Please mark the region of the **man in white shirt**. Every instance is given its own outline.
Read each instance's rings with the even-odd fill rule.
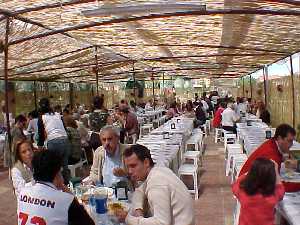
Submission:
[[[230,131],[236,134],[237,132],[235,123],[240,119],[233,109],[233,104],[234,103],[230,102],[227,104],[227,108],[223,111],[222,116],[222,128],[225,130]]]
[[[18,197],[18,205],[17,209],[18,221],[18,225],[30,224],[43,225],[49,224],[58,225],[96,225],[85,210],[83,206],[79,204],[77,200],[70,192],[64,184],[63,178],[61,174],[62,164],[62,158],[57,152],[46,150],[37,153],[34,157],[32,162],[33,170],[33,176],[36,182],[36,184],[30,187],[24,187],[21,191]]]
[[[124,180],[124,176],[127,176],[123,168],[123,159],[122,155],[125,148],[125,145],[120,144],[119,139],[119,134],[117,130],[113,126],[107,125],[101,129],[100,134],[100,139],[102,144],[103,145],[96,149],[94,155],[93,164],[90,172],[89,181],[96,183],[100,182],[109,187],[118,182]]]
[[[124,161],[127,168],[130,178],[134,183],[143,182],[135,191],[132,201],[132,213],[130,214],[122,210],[117,211],[117,216],[120,222],[132,225],[194,225],[195,223],[194,203],[185,185],[169,168],[163,167],[155,167],[150,152],[145,146],[139,145],[133,145],[125,150],[124,155]],[[144,202],[146,202],[147,207],[144,207]],[[149,212],[145,211],[148,207]],[[146,218],[144,217],[150,215]]]

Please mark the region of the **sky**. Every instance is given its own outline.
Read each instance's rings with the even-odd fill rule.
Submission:
[[[285,59],[273,64],[269,66],[268,67],[268,75],[269,77],[276,76],[289,76],[290,74],[290,64],[289,57]],[[293,55],[293,67],[294,73],[299,73],[300,71],[300,53],[297,53]],[[252,77],[257,78],[262,76],[262,70],[252,74]]]

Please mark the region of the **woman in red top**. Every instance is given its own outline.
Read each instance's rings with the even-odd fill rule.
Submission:
[[[284,193],[284,187],[281,182],[280,177],[278,173],[278,166],[275,162],[265,158],[257,158],[253,163],[249,173],[242,176],[233,184],[232,189],[233,193],[239,201],[241,206],[240,213],[239,221],[239,225],[274,225],[275,220],[274,211],[276,204],[283,199]]]
[[[222,117],[222,113],[224,110],[226,106],[225,102],[221,102],[216,112],[215,113],[213,120],[213,127],[215,128],[219,128],[221,125]]]

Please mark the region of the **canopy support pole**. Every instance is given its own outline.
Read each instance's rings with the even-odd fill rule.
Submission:
[[[154,103],[155,93],[155,86],[154,79],[154,75],[152,72],[152,78],[151,76],[152,84],[152,95],[153,101]]]
[[[8,17],[7,16],[6,21],[5,37],[4,44],[4,73],[5,91],[5,104],[6,122],[8,138],[9,152],[12,153],[12,148],[11,150],[12,145],[11,140],[12,139],[11,136],[9,112],[9,104],[8,93],[9,89],[8,78],[8,61],[9,47],[8,42],[9,38],[10,26],[10,18]],[[10,160],[9,164],[10,168],[12,165]],[[12,157],[12,155],[9,156]]]
[[[34,96],[34,100],[35,110],[37,110],[37,86],[36,81],[33,81],[33,86]]]
[[[252,75],[250,75],[250,98],[252,99],[253,92],[252,79]],[[247,97],[248,97],[248,96],[247,95]]]
[[[243,94],[243,98],[245,95],[245,88],[244,77],[242,77],[242,86]]]
[[[133,74],[133,84],[134,96],[134,100],[136,104],[136,82],[135,75],[135,71],[134,62],[133,64],[133,68],[132,66]]]
[[[99,78],[98,71],[99,73],[98,66],[98,59],[97,50],[97,46],[95,46],[95,54],[96,68],[96,93],[98,97],[99,95]]]
[[[266,108],[268,108],[267,99],[267,74],[266,76],[268,69],[268,68],[266,65],[263,69],[263,73],[264,85],[264,92],[265,104]]]
[[[165,75],[163,71],[163,93],[164,99],[165,97],[165,76],[164,75]]]
[[[70,82],[69,85],[69,99],[71,107],[72,108],[74,108],[74,84]]]
[[[294,79],[294,75],[293,64],[292,55],[288,58],[290,58],[290,63],[291,71],[290,69],[291,75],[292,91],[292,96],[293,106],[292,110],[293,118],[292,116],[293,125],[294,129],[296,127],[295,116],[296,118],[295,103],[295,92]]]

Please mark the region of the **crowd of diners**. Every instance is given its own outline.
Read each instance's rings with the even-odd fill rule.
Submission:
[[[111,110],[105,109],[103,96],[96,96],[93,100],[93,107],[89,110],[82,105],[77,105],[74,109],[68,104],[62,109],[59,105],[52,107],[48,98],[40,98],[38,111],[32,111],[27,115],[18,115],[15,119],[15,123],[11,131],[12,137],[12,146],[8,162],[11,167],[11,175],[14,189],[18,203],[18,218],[22,221],[26,216],[34,214],[36,218],[45,220],[49,224],[94,224],[94,222],[68,188],[70,177],[68,165],[76,163],[82,158],[82,148],[91,153],[89,161],[91,165],[89,176],[82,180],[83,184],[99,184],[110,187],[119,182],[126,182],[134,191],[130,213],[123,210],[117,210],[116,215],[120,222],[128,224],[158,224],[191,225],[195,223],[194,203],[184,183],[168,168],[156,167],[151,157],[150,151],[144,146],[136,144],[126,145],[132,141],[130,137],[134,135],[139,135],[139,126],[137,116],[148,110],[154,110],[159,107],[165,109],[166,121],[179,115],[190,118],[194,118],[194,128],[201,127],[212,117],[212,123],[215,128],[219,128],[236,133],[236,123],[247,113],[254,114],[264,122],[270,125],[270,114],[262,101],[255,102],[245,98],[239,98],[235,101],[227,97],[223,98],[219,97],[217,92],[213,92],[208,95],[204,93],[201,98],[195,95],[195,99],[182,103],[174,101],[169,104],[155,100],[149,100],[145,105],[136,105],[133,100],[128,104],[126,100],[122,100]],[[278,172],[295,138],[296,132],[292,127],[285,123],[276,128],[275,136],[264,143],[252,153],[242,168],[239,177],[232,187],[233,193],[241,203],[241,212],[239,224],[273,224],[274,216],[274,207],[283,197],[285,191],[300,191],[299,184],[282,183]],[[289,160],[289,164],[295,168],[300,166],[298,160]],[[24,129],[32,133],[31,138],[24,134]]]

